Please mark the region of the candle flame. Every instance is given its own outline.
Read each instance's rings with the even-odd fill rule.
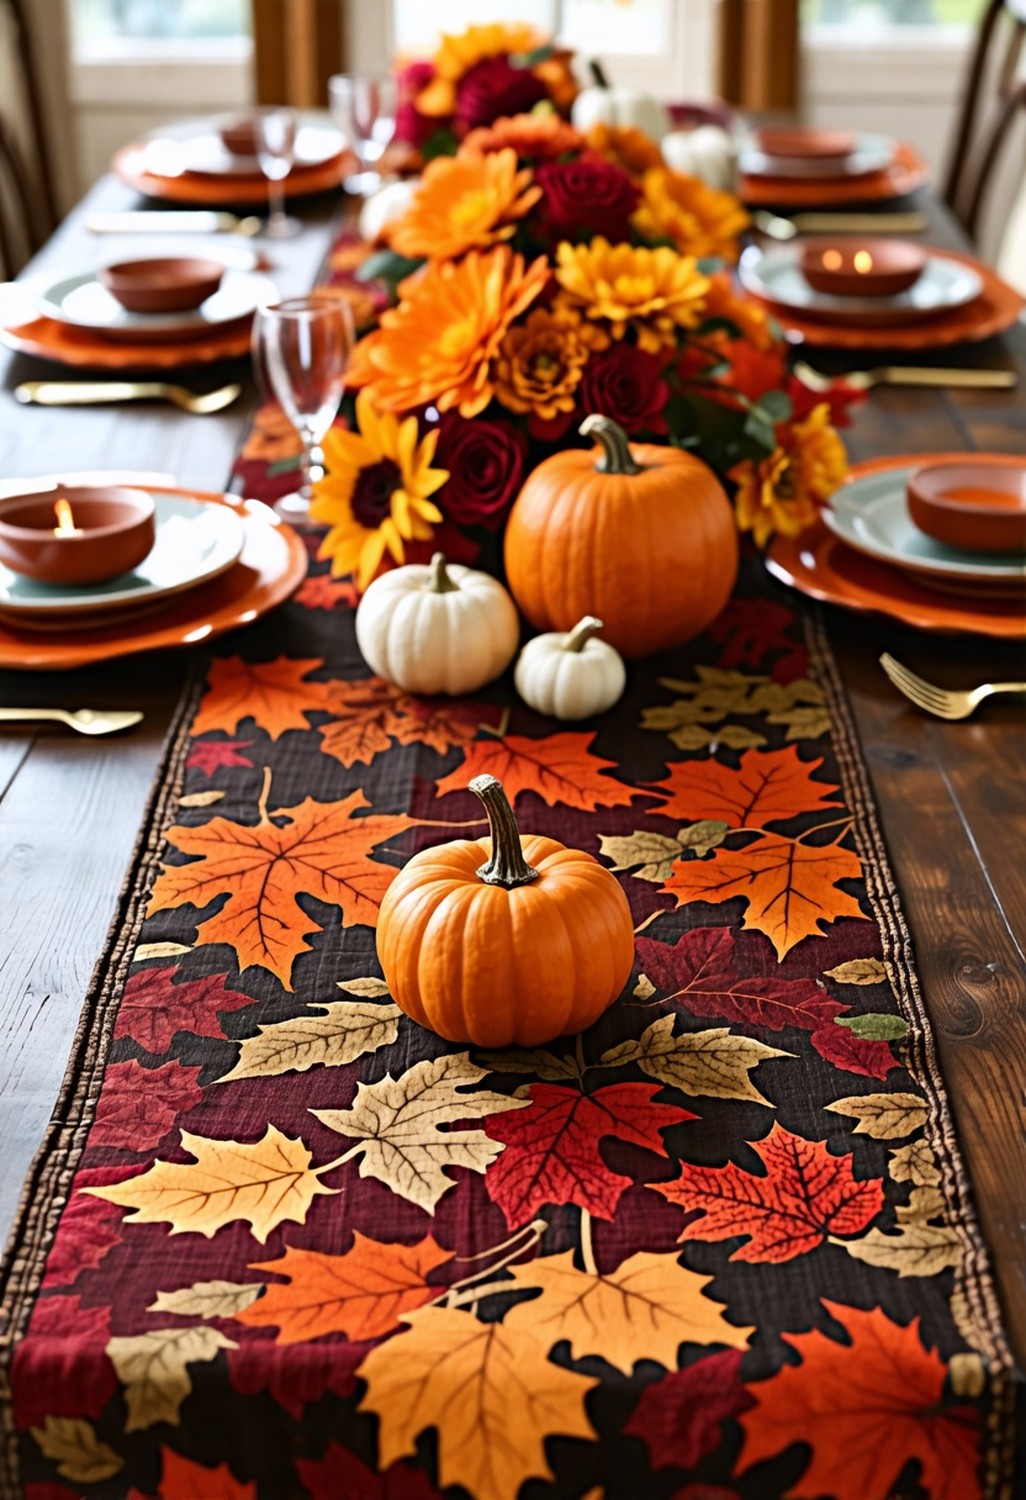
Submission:
[[[860,274],[866,274],[872,271],[874,263],[871,253],[865,250],[858,250],[853,257],[853,265],[856,272]]]
[[[840,269],[843,263],[843,258],[840,252],[835,249],[831,249],[824,252],[822,256],[822,264],[824,268],[831,271],[835,271]]]
[[[63,496],[56,500],[54,507],[57,524],[54,530],[54,535],[80,535],[81,531],[75,524],[73,512],[69,501]]]

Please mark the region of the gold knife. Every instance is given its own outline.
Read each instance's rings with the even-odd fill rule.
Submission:
[[[752,217],[756,229],[774,239],[787,241],[805,233],[911,234],[924,232],[929,225],[925,215],[916,211],[891,213],[799,212],[786,217],[757,209]]]

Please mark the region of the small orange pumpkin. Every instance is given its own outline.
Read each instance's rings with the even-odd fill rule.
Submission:
[[[491,840],[458,840],[417,853],[393,880],[382,902],[377,930],[377,953],[393,1000],[411,1017],[448,1040],[495,1048],[516,1044],[529,1048],[586,1028],[619,996],[631,971],[634,955],[633,921],[626,896],[616,878],[592,856],[542,836],[521,836],[512,809],[497,778],[483,774],[468,784],[486,806]]]
[[[512,507],[505,535],[505,565],[509,587],[523,614],[540,630],[568,631],[583,615],[596,615],[604,621],[603,637],[626,657],[637,657],[680,644],[696,635],[721,612],[735,583],[738,561],[737,530],[731,504],[711,468],[692,456],[668,445],[630,444],[620,426],[604,416],[592,415],[581,426],[580,433],[597,438],[603,453],[596,464],[593,451],[574,449],[553,454],[532,472]]]

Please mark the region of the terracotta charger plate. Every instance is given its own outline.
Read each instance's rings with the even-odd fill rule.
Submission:
[[[897,568],[856,551],[832,534],[821,519],[795,538],[774,537],[766,554],[766,568],[778,580],[815,599],[861,612],[885,615],[913,627],[938,633],[974,633],[1001,639],[1026,639],[1026,600],[990,599],[983,590],[974,596],[942,592],[921,583]],[[850,477],[857,479],[881,470],[965,459],[967,455],[950,453],[892,456],[853,464]]]
[[[133,143],[118,151],[112,161],[112,168],[124,181],[145,195],[172,202],[234,207],[267,207],[269,191],[268,180],[262,175],[247,176],[235,174],[214,177],[186,172],[173,176],[161,176],[145,168],[145,143]],[[280,184],[287,198],[339,189],[355,160],[347,150],[321,163],[295,166]]]
[[[113,371],[133,371],[176,370],[249,355],[251,345],[250,322],[248,318],[202,337],[187,337],[171,341],[161,339],[118,342],[92,330],[41,316],[28,322],[0,328],[0,340],[12,349],[74,368]]]
[[[193,492],[195,499],[232,508],[243,522],[245,539],[240,559],[228,570],[206,584],[171,598],[166,608],[138,614],[116,613],[97,625],[63,632],[60,636],[20,629],[0,621],[0,668],[19,670],[66,670],[141,652],[202,644],[227,631],[248,624],[289,597],[306,576],[309,556],[301,538],[261,503],[224,494]],[[176,488],[147,485],[151,493],[182,493]]]
[[[910,145],[899,143],[890,166],[871,173],[850,177],[808,179],[742,175],[738,187],[739,195],[747,206],[764,208],[785,207],[813,209],[860,205],[866,203],[882,202],[910,194],[926,182],[928,171],[925,161]]]

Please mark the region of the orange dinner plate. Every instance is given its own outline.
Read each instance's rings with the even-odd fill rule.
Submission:
[[[247,176],[231,174],[214,177],[186,172],[173,176],[159,175],[145,169],[145,143],[133,143],[119,150],[112,159],[112,168],[125,182],[147,196],[174,202],[223,206],[265,207],[268,203],[269,183],[262,175]],[[286,197],[300,196],[338,189],[344,177],[351,168],[352,158],[348,151],[343,151],[321,163],[295,166],[281,184]]]
[[[139,652],[202,644],[230,630],[250,623],[289,597],[306,575],[309,556],[301,538],[261,503],[224,494],[193,492],[196,499],[231,507],[243,520],[245,540],[240,558],[226,573],[170,600],[166,608],[136,616],[115,615],[99,626],[65,631],[61,636],[49,630],[43,633],[12,627],[5,618],[0,624],[0,667],[17,670],[67,670]],[[181,489],[148,485],[150,492],[181,494]]]
[[[1026,601],[991,598],[982,589],[974,595],[936,591],[899,569],[854,550],[831,533],[821,519],[811,526],[795,538],[774,537],[766,556],[766,567],[774,577],[814,599],[862,612],[883,614],[911,626],[932,632],[975,633],[996,638],[1026,639]],[[852,465],[851,479],[877,471],[925,463],[954,461],[972,456],[963,453],[890,456]]]
[[[0,328],[0,340],[12,349],[74,368],[131,371],[175,370],[249,355],[251,345],[250,318],[237,321],[210,335],[176,339],[134,339],[130,342],[118,342],[92,330],[42,316],[25,323]]]
[[[925,161],[911,146],[900,142],[890,165],[877,171],[852,177],[820,178],[785,178],[742,174],[737,192],[749,207],[788,207],[812,209],[880,202],[910,194],[927,182],[928,171]]]

